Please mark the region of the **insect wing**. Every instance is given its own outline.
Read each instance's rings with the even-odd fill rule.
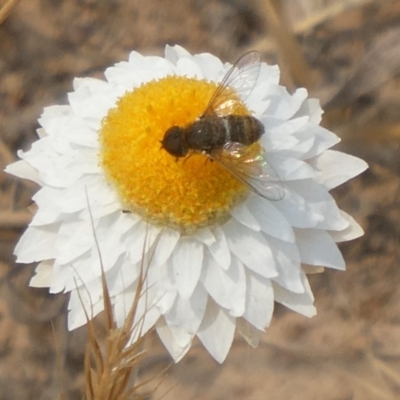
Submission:
[[[237,108],[243,104],[242,102],[245,101],[252,91],[257,81],[259,75],[261,64],[261,59],[260,54],[256,51],[250,51],[241,56],[237,61],[230,69],[225,76],[214,93],[203,115],[213,115],[224,116],[233,114]]]
[[[239,180],[257,194],[269,200],[276,201],[281,200],[284,196],[284,188],[282,182],[273,168],[267,159],[267,155],[264,149],[255,149],[236,142],[229,142],[221,149],[216,149],[210,153],[210,157],[224,167]]]

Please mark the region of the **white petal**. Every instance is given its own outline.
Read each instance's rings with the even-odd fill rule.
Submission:
[[[91,78],[86,78],[82,79],[76,78],[74,81],[75,91],[68,94],[68,99],[74,113],[82,118],[100,121],[106,116],[108,111],[115,105],[116,97],[111,96],[110,89],[107,85],[107,82]]]
[[[279,144],[278,148],[280,156],[285,156],[303,160],[307,158],[305,157],[310,150],[312,150],[315,145],[316,139],[314,131],[315,131],[316,127],[309,123],[307,123],[304,128],[294,133],[291,137],[291,141],[283,142],[279,138],[275,139]]]
[[[62,191],[55,204],[60,212],[61,213],[71,213],[89,208],[94,211],[95,211],[98,206],[102,206],[108,204],[116,203],[116,193],[106,183],[103,177],[96,175],[87,175],[70,185]]]
[[[203,319],[206,308],[208,295],[202,286],[198,285],[191,298],[187,299],[177,296],[174,305],[168,313],[163,316],[170,329],[178,345],[183,348],[190,344],[193,338],[197,332]]]
[[[50,105],[52,106],[45,107],[41,116],[39,119],[40,123],[44,119],[60,118],[59,117],[74,115],[71,111],[71,107],[68,105]]]
[[[58,232],[55,244],[55,248],[58,264],[66,264],[71,262],[91,249],[91,248],[95,243],[94,231],[90,221],[82,221],[72,215],[68,220],[64,221]]]
[[[263,63],[261,65],[257,82],[255,86],[246,100],[246,104],[248,107],[248,109],[252,111],[254,116],[258,117],[264,114],[268,109],[271,103],[271,99],[265,99],[265,96],[268,91],[271,84],[275,85],[279,83],[279,77],[280,73],[278,65],[270,66]]]
[[[302,230],[295,230],[296,239],[302,262],[311,265],[324,266],[341,270],[345,270],[345,262],[342,255],[333,239],[326,231],[313,229],[304,229]]]
[[[306,290],[304,293],[294,293],[283,288],[276,283],[273,282],[273,289],[275,301],[282,304],[290,309],[303,315],[308,317],[312,317],[316,314],[316,310],[313,304],[314,302],[314,298],[312,292],[305,274],[302,275],[303,285]]]
[[[163,265],[156,267],[153,266],[149,269],[150,275],[153,274],[153,279],[157,280],[157,286],[159,287],[159,291],[157,295],[159,299],[157,303],[157,307],[162,315],[163,315],[170,311],[175,302],[178,295],[173,268],[173,264],[172,257]],[[147,270],[145,267],[145,274]]]
[[[200,54],[194,55],[194,59],[197,64],[201,69],[204,79],[214,81],[216,78],[215,71],[220,71],[223,69],[223,65],[220,59],[208,53],[204,53]]]
[[[188,299],[192,294],[199,280],[203,263],[203,245],[196,240],[189,238],[181,238],[173,253],[173,265],[176,283],[178,292],[183,298]]]
[[[68,307],[68,330],[73,330],[87,323],[87,318],[92,319],[102,311],[104,310],[104,304],[103,300],[99,297],[95,297],[91,288],[86,287],[79,289],[79,295],[77,290],[72,291],[70,297]]]
[[[114,246],[112,246],[112,241],[108,242],[104,242],[104,246],[100,240],[99,245],[101,256],[100,260],[98,249],[94,241],[93,235],[91,235],[93,242],[90,250],[77,257],[72,261],[61,264],[57,259],[54,265],[54,277],[50,289],[51,292],[56,293],[63,290],[68,291],[72,290],[78,286],[87,284],[101,276],[102,267],[110,281],[110,289],[114,290],[114,279],[126,279],[128,282],[132,273],[137,276],[137,264],[129,263],[133,270],[130,275],[120,276],[122,272],[121,270],[129,260],[126,253],[126,247],[122,246],[119,235],[113,238]]]
[[[162,315],[164,315],[169,312],[172,308],[175,302],[178,295],[177,291],[169,290],[161,292],[160,290],[160,295],[159,299],[157,303],[157,307]]]
[[[120,208],[115,209],[115,203],[110,203],[112,204],[101,206],[103,205],[99,205],[94,209],[91,207],[80,212],[78,214],[79,219],[81,219],[85,221],[90,220],[88,221],[106,220],[106,218],[112,216],[113,231],[118,233],[121,237],[143,219],[134,213],[122,212]]]
[[[217,362],[222,363],[225,359],[232,344],[234,336],[235,324],[235,318],[231,316],[225,311],[223,310],[212,301],[209,301],[207,307],[205,315],[197,334],[204,346]]]
[[[90,253],[82,255],[71,263],[64,265],[60,265],[56,260],[54,264],[54,276],[49,289],[50,293],[57,293],[63,291],[67,292],[75,289],[78,287],[87,285],[97,280],[101,274],[101,263],[90,264]]]
[[[285,193],[283,198],[273,204],[281,213],[285,218],[291,227],[308,228],[315,227],[322,218],[318,213],[314,212],[308,205],[305,199],[293,190],[290,188],[290,184],[286,184],[289,188],[285,188]]]
[[[214,258],[221,267],[226,270],[228,269],[231,263],[231,254],[225,234],[222,228],[217,225],[214,229],[215,242],[209,245],[208,244],[208,249]]]
[[[307,97],[307,90],[303,88],[297,89],[293,95],[290,95],[287,90],[287,89],[282,86],[274,85],[270,85],[266,98],[272,100],[271,104],[267,111],[268,114],[280,119],[286,120],[292,117],[299,109],[304,101]]]
[[[314,178],[316,174],[312,167],[311,167],[305,162],[292,158],[287,155],[281,156],[277,153],[271,154],[268,158],[269,163],[270,163],[280,180],[284,181],[291,180],[298,180],[310,178]]]
[[[46,135],[51,136],[51,142],[54,149],[64,152],[69,148],[69,142],[91,148],[98,148],[98,136],[97,131],[87,124],[85,120],[75,115],[72,111],[71,107],[68,107],[59,111],[57,110],[53,110],[52,107],[46,108],[39,121],[39,122],[44,129],[41,132],[45,131]]]
[[[278,272],[278,276],[272,279],[280,285],[289,290],[298,293],[304,293],[304,288],[301,279],[301,264],[300,255],[296,244],[282,241],[275,238],[269,237],[268,240],[269,243],[276,261],[276,267]]]
[[[175,362],[179,362],[185,355],[189,350],[191,346],[191,342],[187,344],[187,345],[183,347],[179,346],[169,327],[165,321],[164,318],[160,318],[156,325],[156,329],[159,336],[164,345],[174,360]]]
[[[61,215],[57,209],[50,207],[48,208],[37,208],[37,209],[29,225],[32,226],[42,226],[52,224],[56,222],[61,221],[65,215]]]
[[[54,260],[45,260],[47,261],[43,261],[39,264],[38,265],[35,270],[35,274],[31,279],[29,285],[33,287],[44,288],[44,287],[48,287],[52,284],[51,283],[53,276],[53,274]]]
[[[249,268],[263,276],[271,278],[277,276],[277,272],[275,266],[275,262],[269,245],[262,233],[253,231],[241,225],[232,219],[224,225],[224,230],[227,238],[228,244],[233,254]]]
[[[168,259],[174,250],[179,240],[180,236],[179,232],[173,229],[168,228],[164,228],[161,232],[158,242],[157,241],[155,251],[152,260],[152,265],[157,266],[163,265]]]
[[[17,263],[28,263],[41,261],[44,260],[56,258],[55,244],[57,239],[57,233],[61,223],[55,223],[49,225],[38,227],[29,227],[23,234],[15,248],[14,253],[17,257]]]
[[[160,311],[154,305],[153,303],[151,307],[141,307],[141,304],[145,304],[140,302],[139,303],[138,312],[137,310],[135,314],[134,327],[131,338],[130,343],[134,343],[138,338],[143,336],[151,329],[155,326],[160,317]],[[123,316],[122,322],[125,322],[127,316]],[[115,307],[120,307],[116,300]]]
[[[262,63],[260,71],[259,76],[258,82],[264,82],[264,81],[270,84],[279,84],[280,74],[280,70],[278,65],[270,65],[263,63]]]
[[[178,45],[170,46],[171,45],[166,45],[165,52],[165,58],[174,64],[176,64],[180,58],[188,57],[192,57],[190,53],[182,47]]]
[[[159,277],[159,281],[161,290],[168,291],[176,291],[177,293],[177,289],[176,278],[173,263],[173,257],[170,257],[165,264],[156,268],[152,267],[157,273]]]
[[[303,203],[303,209],[299,208],[297,209],[297,213],[306,211],[308,217],[311,222],[307,227],[307,222],[303,226],[295,224],[291,225],[301,228],[310,228],[315,227],[320,229],[333,230],[342,230],[348,227],[349,223],[343,218],[339,209],[334,199],[323,186],[309,179],[301,181],[295,181],[287,182],[286,185],[289,189],[290,193],[289,195],[286,190],[285,196],[282,201],[276,202],[277,208],[281,209],[281,205],[287,200],[289,201],[294,199],[299,205]],[[302,202],[297,196],[300,196],[300,198],[305,200]],[[288,211],[286,207],[286,212]]]
[[[272,317],[274,306],[274,297],[271,280],[249,272],[247,272],[247,280],[246,284],[247,288],[246,297],[246,310],[243,316],[248,322],[258,329],[263,331],[269,324]]]
[[[121,212],[116,223],[115,229],[121,234],[125,234],[128,230],[138,223],[141,219],[139,216],[133,213],[127,213]]]
[[[265,115],[260,118],[266,128],[266,136],[277,134],[281,134],[284,138],[288,139],[292,135],[303,128],[308,124],[309,120],[309,116],[304,116],[287,120],[279,118],[275,115]]]
[[[270,202],[259,196],[250,196],[247,201],[247,205],[249,209],[257,219],[262,231],[272,236],[285,241],[294,242],[295,239],[292,227],[278,209]]]
[[[257,231],[261,231],[260,226],[257,221],[253,214],[250,212],[246,205],[246,203],[242,203],[232,209],[231,214],[238,222],[252,230]]]
[[[261,330],[256,329],[255,327],[242,318],[237,318],[236,321],[236,328],[238,331],[246,341],[251,347],[256,348],[258,345],[260,341],[261,336],[264,332]]]
[[[278,133],[272,134],[268,133],[263,135],[260,141],[264,149],[266,149],[268,155],[277,154],[283,155],[287,152],[289,156],[293,156],[292,151],[289,150],[299,145],[299,140],[294,136],[282,137],[278,131]],[[294,155],[298,155],[297,151]],[[308,148],[309,148],[313,145],[311,144]]]
[[[143,256],[153,245],[161,231],[161,228],[150,225],[142,221],[141,221],[136,224],[126,233],[127,237],[126,242],[128,254],[131,261],[134,264],[142,260]]]
[[[310,116],[310,121],[314,123],[314,124],[318,124],[321,122],[322,118],[323,111],[321,107],[320,108],[320,103],[318,99],[311,98],[307,98],[302,104],[300,108],[296,114],[296,116],[300,116],[305,115]]]
[[[37,203],[38,209],[33,218],[29,226],[38,226],[50,224],[56,222],[65,218],[61,213],[57,204],[58,198],[63,193],[62,189],[54,188],[47,186],[43,186],[31,199]]]
[[[73,82],[73,89],[77,91],[82,89],[86,89],[91,92],[94,93],[99,91],[106,90],[107,86],[105,81],[96,78],[92,78],[88,77],[90,78],[75,78]]]
[[[41,178],[37,170],[24,160],[19,160],[7,166],[4,171],[17,177],[27,179],[32,181],[42,186],[44,183]]]
[[[230,314],[235,317],[243,315],[245,310],[246,288],[246,280],[244,268],[241,262],[234,258],[233,258],[231,266],[227,271],[223,270],[213,259],[211,256],[206,254],[205,263],[201,279],[207,291],[213,298],[218,305],[230,311]]]
[[[117,260],[112,269],[105,271],[106,280],[108,289],[110,296],[114,296],[119,295],[128,287],[132,285],[138,278],[141,271],[145,274],[146,272],[146,267],[141,264],[140,262],[136,264],[132,264],[130,260],[124,256],[122,256]]]
[[[308,161],[318,172],[318,174],[316,178],[317,182],[322,184],[329,190],[330,190],[338,186],[364,171],[368,168],[368,164],[359,158],[337,151],[328,150],[318,156]]]
[[[308,124],[309,118],[307,117],[303,117],[287,120],[283,120],[278,118],[274,115],[264,115],[260,117],[260,121],[263,123],[265,129],[265,133],[262,137],[261,140],[267,151],[267,152],[274,151],[278,149],[287,148],[283,143],[295,145],[299,143],[297,140],[291,141],[294,134],[303,128]],[[276,147],[276,141],[279,143],[281,140],[282,142],[280,146]]]
[[[331,231],[329,232],[335,242],[340,242],[353,240],[363,235],[365,233],[364,232],[361,226],[348,214],[343,211],[341,211],[342,216],[349,222],[349,226],[345,229],[341,231]]]
[[[145,82],[147,82],[153,79],[159,79],[173,74],[173,69],[170,62],[160,57],[150,56],[152,57],[146,57],[134,51],[129,54],[129,62],[120,62],[105,71],[105,75],[108,81],[113,84],[126,90],[131,90],[136,87]],[[123,95],[124,91],[120,94]]]
[[[338,136],[319,125],[314,125],[312,131],[314,138],[314,144],[312,148],[301,158],[304,159],[309,159],[314,157],[322,153],[331,147],[340,142],[340,140]]]
[[[117,88],[121,88],[121,94],[116,98],[123,96],[122,90],[128,90],[132,91],[141,84],[146,81],[146,77],[148,77],[148,72],[142,69],[137,68],[133,68],[129,63],[125,61],[126,62],[120,62],[111,67],[109,67],[104,71],[105,79],[112,84]]]
[[[26,152],[18,151],[18,156],[32,166],[39,173],[40,179],[44,184],[49,184],[56,187],[64,186],[66,179],[67,183],[72,178],[64,170],[59,173],[57,166],[59,163],[60,155],[52,151],[49,137],[46,137],[33,143],[30,150]],[[58,182],[56,179],[56,175],[58,175]]]
[[[74,122],[69,122],[68,126],[62,126],[64,127],[59,126],[59,129],[68,129],[68,138],[69,142],[74,144],[91,148],[98,148],[98,138],[97,131],[80,119],[77,118],[72,121]]]
[[[160,316],[160,312],[156,306],[158,298],[157,291],[154,284],[153,286],[146,286],[143,288],[143,292],[138,302],[133,323],[132,336],[133,341],[140,336],[142,336],[151,328],[155,325]],[[129,287],[121,294],[116,296],[114,302],[114,315],[118,326],[123,326],[127,316],[134,302],[134,299],[137,287],[136,283]]]
[[[131,329],[131,335],[126,347],[128,347],[137,341],[141,337],[142,337],[151,329],[155,326],[160,317],[159,310],[154,307],[148,307],[145,312],[142,308],[139,308],[139,311],[135,311],[135,319]],[[116,317],[117,321],[117,327],[123,327],[127,319],[129,309],[127,307],[133,303],[128,304],[124,303],[125,308],[123,313],[119,313],[118,317]],[[120,301],[115,301],[114,308],[114,314],[115,316],[117,313],[115,309],[117,306],[119,311],[122,305]]]
[[[203,79],[203,77],[202,72],[200,68],[194,60],[190,58],[183,58],[179,59],[176,65],[176,71],[178,75],[183,75],[189,77],[187,78]]]
[[[119,224],[119,213],[114,213],[100,219],[92,236],[96,235],[97,245],[95,242],[92,246],[91,257],[91,264],[100,264],[99,254],[100,252],[102,265],[106,271],[112,268],[115,264],[120,255],[127,253],[126,243],[123,240],[118,230]]]
[[[208,246],[210,246],[217,242],[217,240],[210,228],[206,227],[205,228],[201,228],[196,230],[193,234],[193,237]]]

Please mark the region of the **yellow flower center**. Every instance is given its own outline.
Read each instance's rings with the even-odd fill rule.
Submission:
[[[163,138],[166,130],[172,126],[186,126],[202,115],[217,85],[211,82],[179,76],[169,76],[162,79],[151,81],[125,94],[103,120],[100,134],[101,148],[101,163],[110,182],[115,186],[125,210],[138,213],[151,223],[173,227],[184,233],[191,232],[198,228],[218,223],[227,219],[233,206],[244,199],[248,189],[216,162],[211,162],[204,154],[192,153],[188,157],[177,160],[161,148],[160,142]],[[249,112],[244,105],[236,113],[248,116]]]

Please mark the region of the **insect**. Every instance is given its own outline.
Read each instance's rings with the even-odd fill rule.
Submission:
[[[162,146],[168,153],[177,158],[185,157],[191,152],[201,152],[224,167],[239,180],[257,194],[269,200],[279,200],[283,198],[284,194],[283,184],[268,161],[266,151],[260,146],[250,146],[259,140],[264,133],[264,126],[258,119],[249,115],[239,115],[235,113],[251,93],[257,81],[261,65],[260,54],[256,51],[250,51],[241,56],[226,74],[212,96],[203,114],[194,122],[184,127],[174,126],[167,130],[161,142]]]

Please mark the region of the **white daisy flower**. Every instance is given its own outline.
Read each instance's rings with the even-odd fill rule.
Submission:
[[[150,259],[145,291],[136,318],[143,321],[140,335],[154,327],[176,362],[187,353],[196,335],[217,362],[223,362],[231,346],[236,328],[251,345],[256,346],[260,336],[271,320],[275,301],[308,317],[314,316],[313,296],[305,272],[326,267],[344,270],[345,264],[336,243],[362,236],[362,230],[352,218],[338,208],[328,191],[367,169],[366,163],[354,157],[329,149],[340,140],[334,134],[319,126],[322,111],[317,100],[307,98],[307,91],[301,88],[291,95],[279,83],[279,68],[262,63],[253,88],[242,98],[241,115],[251,115],[261,121],[265,131],[257,145],[265,150],[275,183],[283,195],[269,199],[250,190],[217,162],[207,162],[207,155],[198,152],[178,161],[159,145],[166,131],[173,126],[187,126],[201,116],[218,84],[232,67],[208,53],[192,55],[179,46],[166,47],[165,57],[146,57],[132,51],[128,60],[106,70],[106,81],[94,79],[74,79],[74,92],[69,94],[69,105],[47,107],[40,119],[39,139],[28,152],[18,152],[20,160],[7,167],[6,172],[38,183],[42,187],[33,198],[39,209],[15,249],[18,263],[40,262],[30,284],[35,287],[48,287],[51,293],[70,292],[68,327],[72,330],[86,323],[84,307],[94,316],[103,310],[100,261],[91,223],[91,214],[117,322],[121,326],[133,300],[144,258]]]

